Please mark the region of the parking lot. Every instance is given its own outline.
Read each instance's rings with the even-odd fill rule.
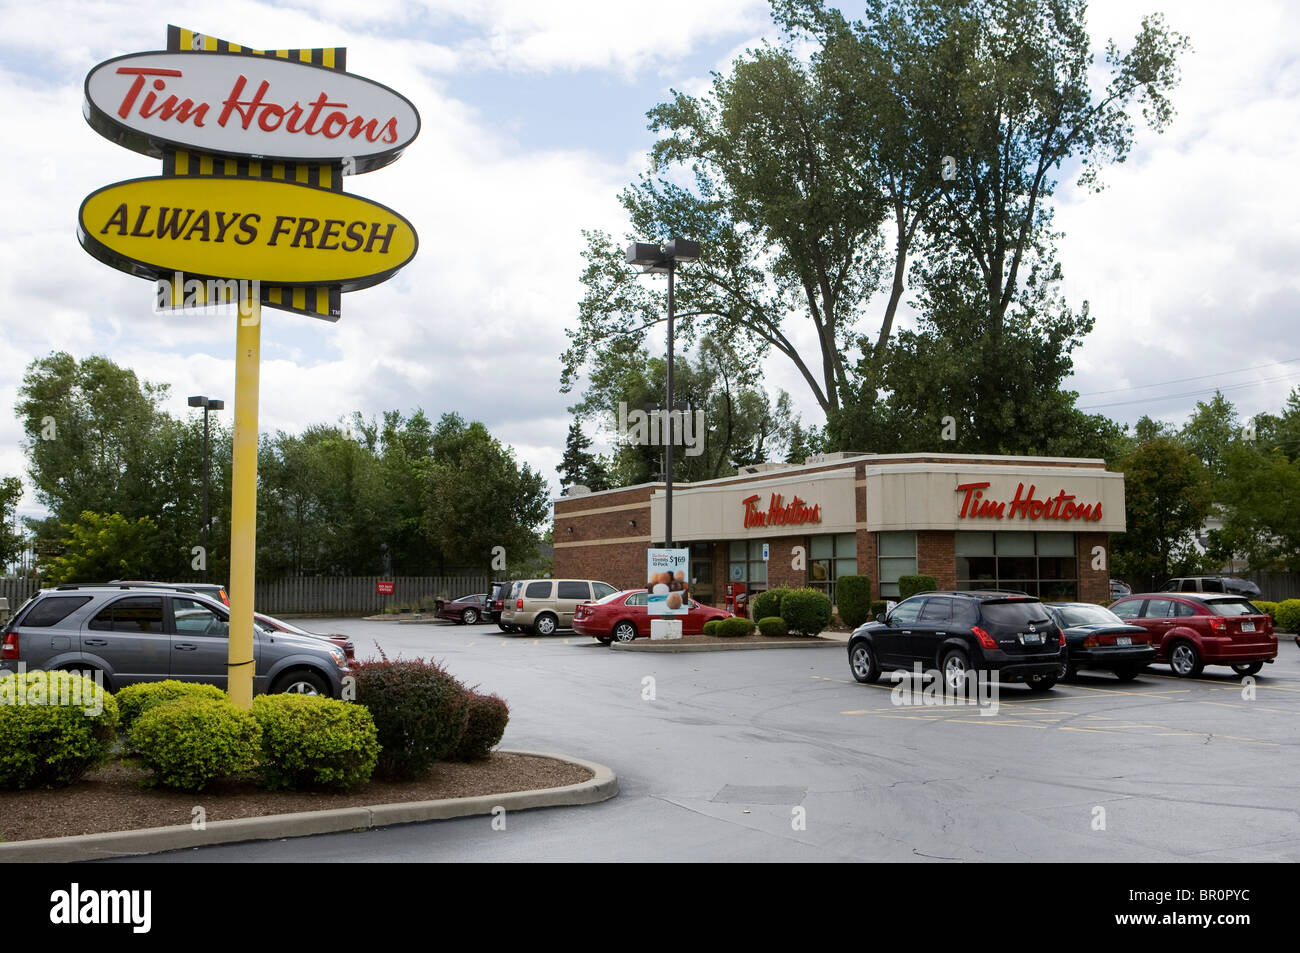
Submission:
[[[352,635],[359,657],[372,656],[377,640],[389,657],[435,657],[465,681],[508,698],[513,716],[503,744],[512,748],[573,754],[610,765],[621,778],[622,795],[598,806],[521,813],[496,832],[486,816],[377,831],[190,851],[167,859],[228,860],[865,860],[1300,861],[1300,824],[1293,794],[1300,785],[1300,653],[1291,637],[1282,639],[1279,660],[1255,677],[1253,699],[1229,669],[1210,668],[1200,679],[1175,679],[1162,664],[1126,686],[1105,674],[1089,675],[1042,696],[1016,685],[1001,686],[996,715],[982,715],[977,708],[893,704],[891,683],[856,684],[841,649],[672,654],[617,653],[569,633],[543,638],[504,635],[493,626],[409,625],[353,620],[310,620],[307,627]]]

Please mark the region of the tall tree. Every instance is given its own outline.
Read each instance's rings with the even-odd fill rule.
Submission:
[[[0,574],[11,563],[17,561],[24,551],[24,537],[15,529],[15,516],[17,507],[23,496],[23,488],[21,480],[17,477],[2,477],[0,481]]]
[[[608,478],[603,462],[597,455],[590,452],[592,441],[584,434],[580,421],[575,420],[570,423],[566,439],[565,449],[561,463],[556,469],[560,474],[560,486],[565,489],[576,484],[585,486],[594,491],[608,489]]]
[[[1115,571],[1140,587],[1158,586],[1168,577],[1199,568],[1191,536],[1202,526],[1209,511],[1211,499],[1208,474],[1199,459],[1172,439],[1160,436],[1143,444],[1119,464],[1125,476],[1126,532],[1112,539],[1112,561]]]

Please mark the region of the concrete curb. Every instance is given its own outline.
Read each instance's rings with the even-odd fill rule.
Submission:
[[[593,772],[593,778],[575,785],[474,797],[383,804],[210,822],[203,831],[177,826],[0,843],[0,863],[44,862],[77,862],[156,853],[194,847],[372,829],[399,824],[489,814],[498,806],[509,812],[543,807],[587,805],[614,798],[619,792],[619,781],[610,767],[570,756],[534,751],[504,750],[500,753],[545,757],[583,767]]]
[[[611,642],[610,649],[627,652],[672,653],[722,651],[814,648],[836,647],[843,648],[847,642],[837,640],[817,641],[798,641],[694,643],[676,644],[676,640],[664,640],[658,641],[638,640],[631,643]]]

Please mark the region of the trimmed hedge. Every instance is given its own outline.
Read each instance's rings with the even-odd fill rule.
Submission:
[[[1270,601],[1260,600],[1251,600],[1252,604],[1256,606],[1260,611],[1266,613],[1273,621],[1276,628],[1277,623],[1276,613],[1280,603]]]
[[[873,600],[870,605],[870,617],[873,621],[880,615],[887,611],[887,602],[884,600]]]
[[[901,576],[898,581],[899,593],[899,602],[919,593],[938,589],[934,576],[923,574]]]
[[[34,671],[0,676],[0,788],[13,789],[69,785],[106,761],[117,736],[119,711],[115,698],[92,680],[71,672]]]
[[[1300,632],[1300,599],[1287,599],[1277,605],[1274,617],[1276,628],[1289,633],[1295,633]]]
[[[140,754],[143,762],[154,774],[154,783],[183,790],[200,791],[215,779],[252,770],[257,766],[261,740],[261,728],[252,714],[243,711],[229,701],[189,696],[150,708],[138,717],[129,736],[131,744]]]
[[[750,635],[753,631],[754,625],[751,619],[742,617],[733,617],[721,620],[715,634],[720,637],[742,637]]]
[[[759,620],[757,624],[760,633],[765,636],[780,637],[787,636],[789,633],[787,624],[784,619],[777,617],[768,617]]]
[[[120,711],[120,730],[124,733],[129,733],[139,716],[153,708],[185,697],[201,697],[219,701],[228,700],[226,692],[214,685],[169,679],[164,681],[132,684],[120,689],[115,695]]]
[[[509,721],[509,705],[498,696],[472,693],[470,700],[469,715],[465,730],[457,747],[452,756],[454,760],[466,762],[486,758],[490,755],[492,748],[499,744]]]
[[[783,596],[780,616],[786,623],[790,632],[811,636],[817,635],[829,625],[832,614],[831,600],[825,593],[811,588],[790,590]]]
[[[704,635],[713,636],[717,636],[717,629],[723,620],[717,619],[711,619],[705,622],[702,630]]]
[[[393,780],[409,780],[422,777],[439,761],[444,760],[455,751],[466,729],[470,711],[470,694],[461,683],[438,664],[417,658],[413,660],[381,660],[355,664],[352,670],[356,680],[357,702],[368,709],[374,720],[381,749],[375,771],[376,776]]]
[[[261,729],[261,756],[258,768],[259,783],[269,790],[313,788],[346,790],[371,779],[380,750],[376,727],[368,710],[360,706],[326,697],[295,694],[258,695],[253,702],[252,713]]]
[[[836,579],[836,607],[843,624],[850,629],[855,629],[872,617],[871,608],[871,578],[859,575],[844,575]]]
[[[779,587],[759,593],[750,600],[749,617],[754,620],[781,615],[781,607],[784,596],[792,590],[783,587]]]

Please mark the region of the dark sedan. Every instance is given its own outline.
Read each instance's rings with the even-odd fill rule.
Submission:
[[[464,624],[474,624],[487,617],[487,594],[472,594],[450,601],[439,599],[435,602],[436,617]]]
[[[1056,603],[1047,607],[1065,636],[1068,656],[1062,663],[1059,676],[1060,682],[1072,679],[1079,669],[1098,669],[1111,671],[1122,681],[1131,681],[1149,664],[1155,660],[1156,650],[1150,643],[1149,633],[1142,627],[1126,623],[1108,609],[1091,603]]]

